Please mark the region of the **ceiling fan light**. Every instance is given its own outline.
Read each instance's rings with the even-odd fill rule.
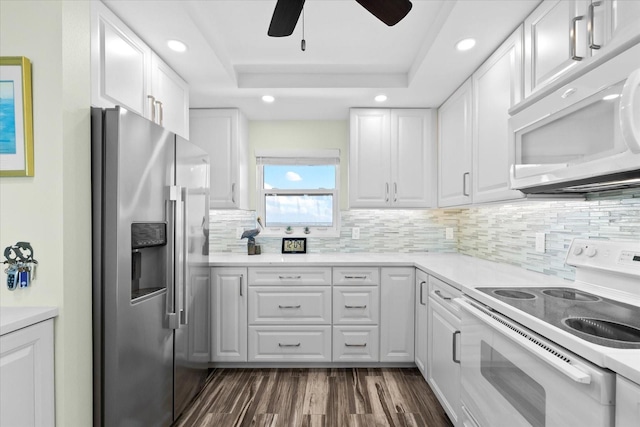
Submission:
[[[388,99],[386,95],[382,94],[378,94],[380,95],[375,96],[375,98],[374,98],[376,102],[384,102]]]
[[[187,49],[187,45],[184,43],[178,40],[173,40],[173,39],[167,41],[167,46],[172,50],[176,52],[185,52]]]
[[[266,95],[262,96],[262,101],[266,103],[273,103],[275,100],[274,96],[270,95]]]
[[[466,51],[471,49],[475,46],[476,42],[476,40],[472,38],[465,38],[467,39],[460,40],[456,45],[456,49],[459,51]]]

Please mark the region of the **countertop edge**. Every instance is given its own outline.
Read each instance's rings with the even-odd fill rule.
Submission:
[[[58,307],[36,307],[2,306],[0,309],[0,336],[2,336],[30,326],[35,324],[58,316],[59,312]]]

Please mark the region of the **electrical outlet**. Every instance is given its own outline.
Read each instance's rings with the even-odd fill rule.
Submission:
[[[447,227],[445,230],[445,236],[446,240],[453,240],[454,238],[454,233],[453,228]]]
[[[237,239],[241,239],[242,233],[243,235],[244,229],[241,227],[237,227],[236,230],[236,237]]]
[[[352,230],[352,239],[354,239],[355,240],[360,239],[360,229],[357,227],[353,227]]]
[[[546,243],[546,234],[544,233],[536,233],[535,248],[536,252],[543,253],[545,253]]]

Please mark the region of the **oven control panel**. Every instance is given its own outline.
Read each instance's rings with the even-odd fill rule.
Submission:
[[[574,239],[567,253],[565,263],[575,267],[585,267],[640,276],[640,241],[617,241],[603,240],[581,239]]]

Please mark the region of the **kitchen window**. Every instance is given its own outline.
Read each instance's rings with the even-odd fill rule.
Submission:
[[[256,151],[257,177],[257,215],[263,219],[264,235],[282,236],[291,234],[317,236],[338,236],[339,229],[339,150],[282,150]]]

